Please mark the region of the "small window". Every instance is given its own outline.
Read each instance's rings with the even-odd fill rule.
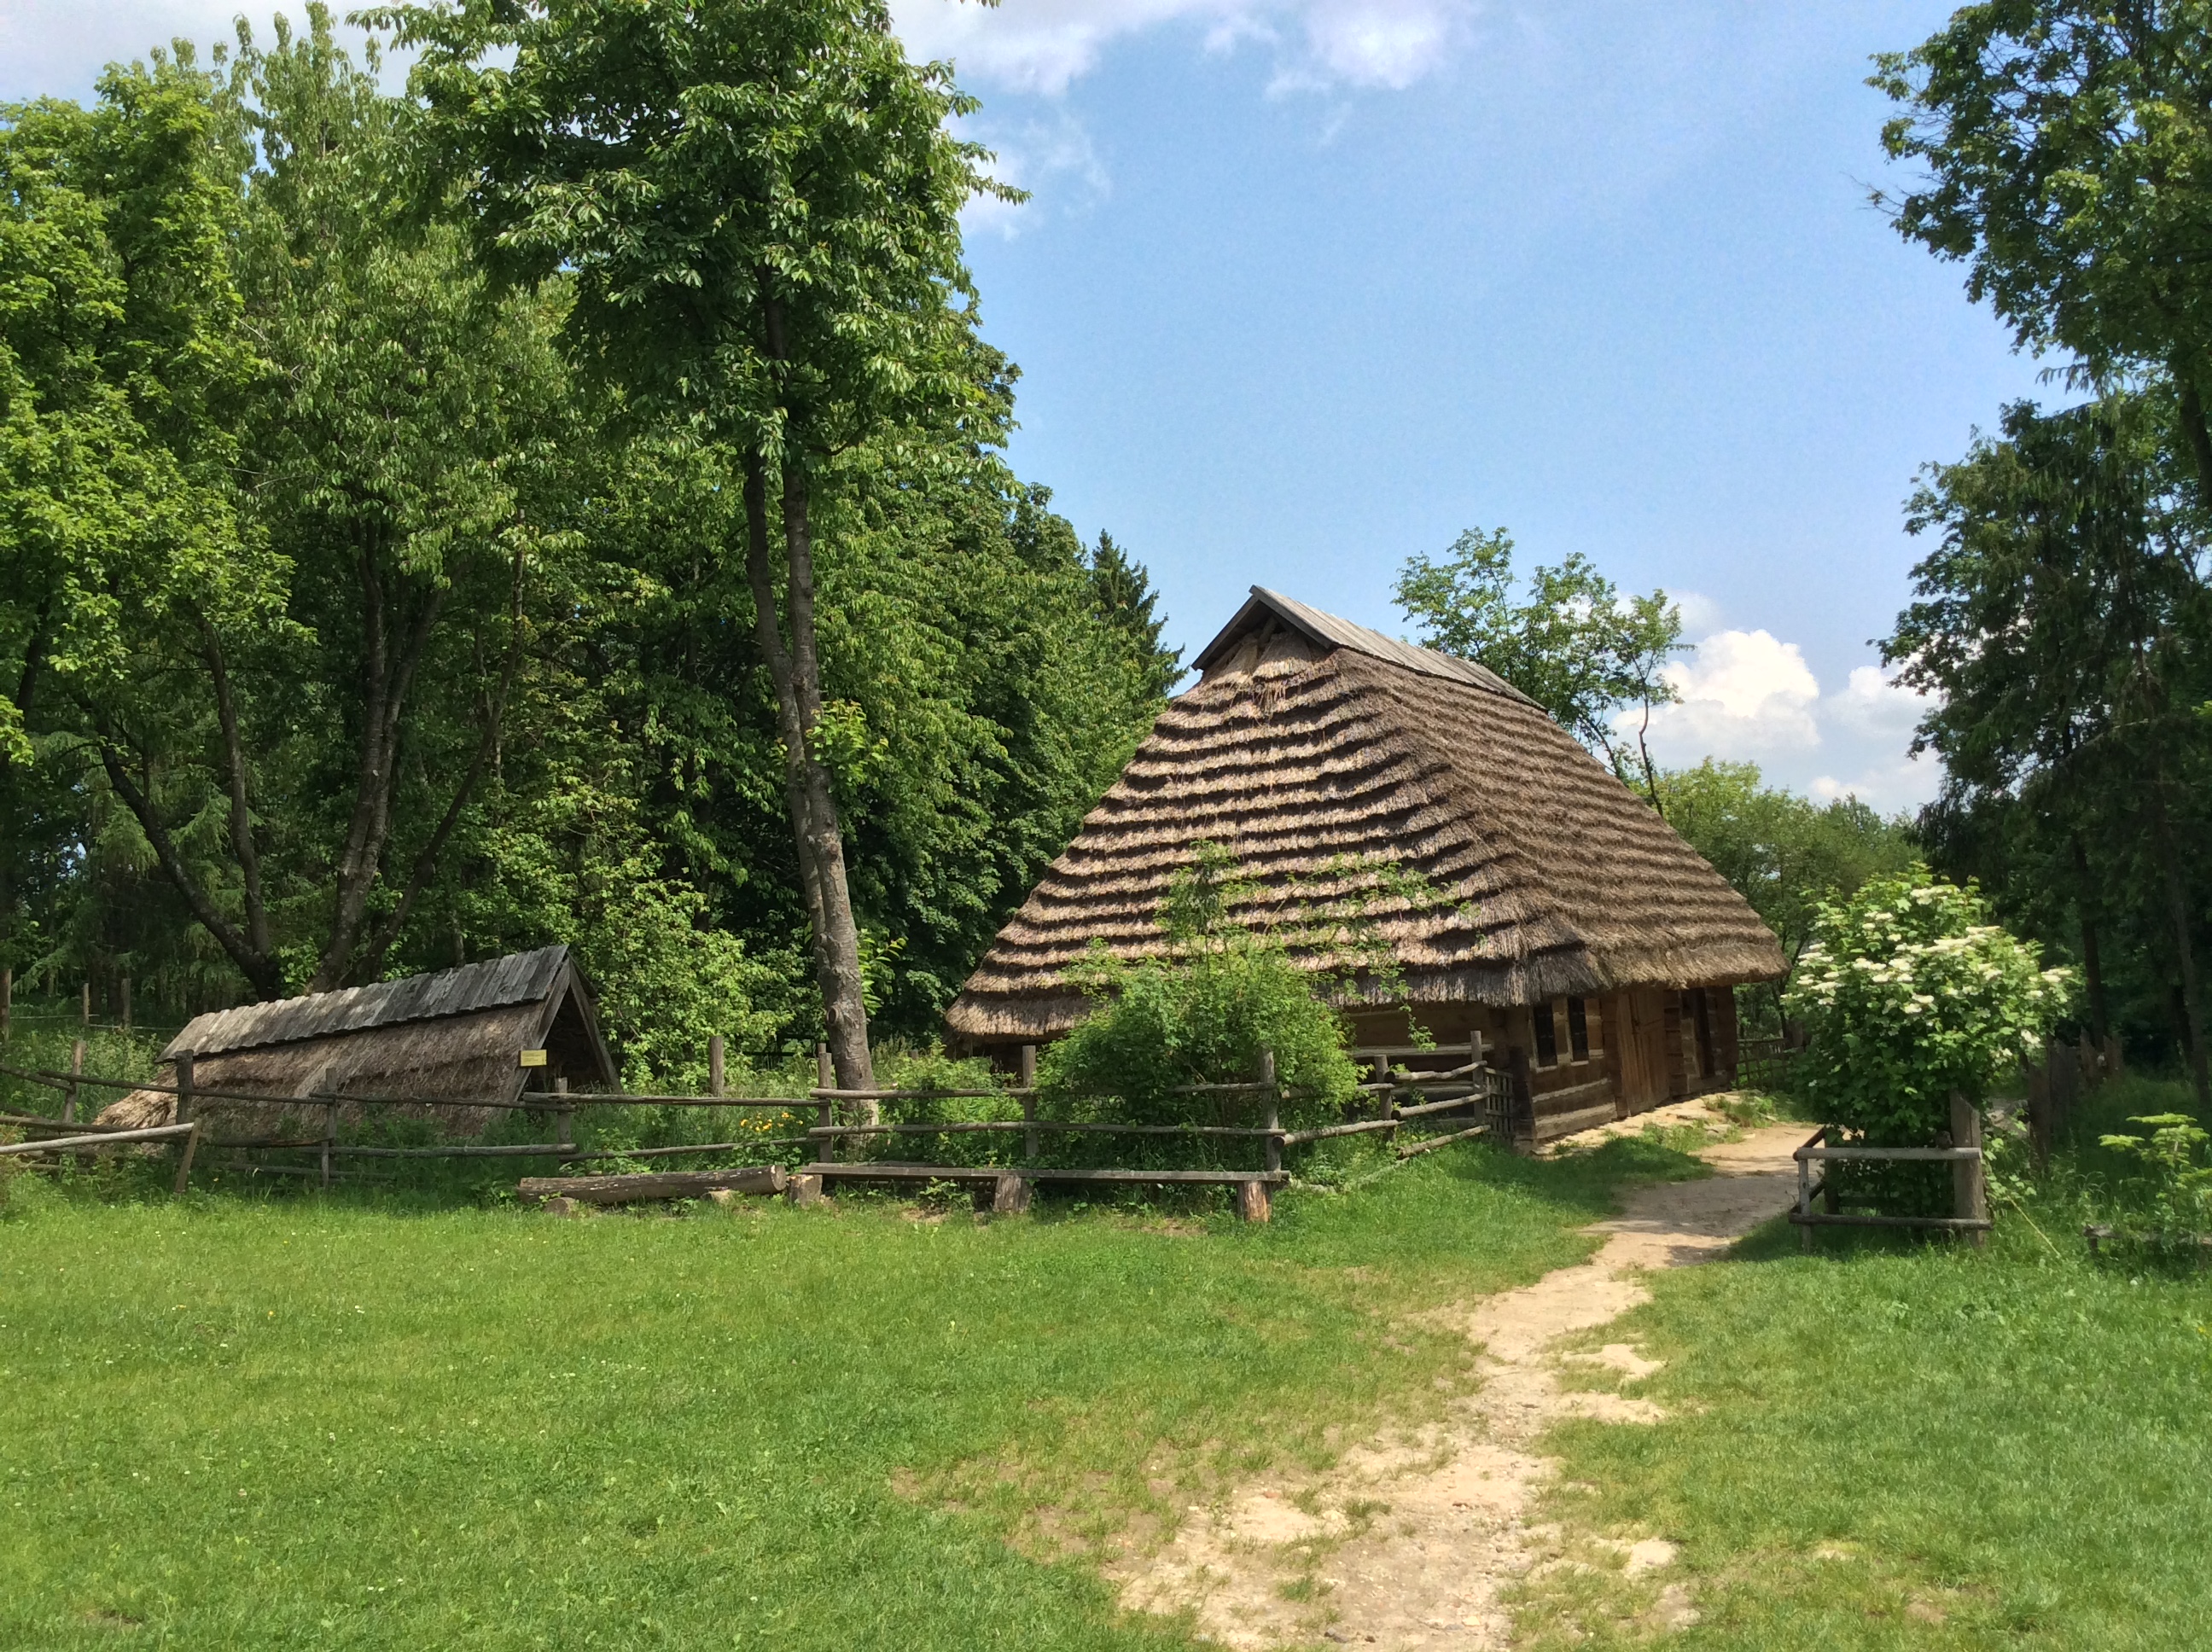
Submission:
[[[1571,997],[1566,1001],[1567,1020],[1571,1059],[1577,1063],[1587,1061],[1591,1054],[1586,1002],[1579,997]]]
[[[1548,1002],[1533,1005],[1532,1013],[1534,1032],[1535,1065],[1546,1067],[1556,1065],[1558,1060],[1557,1036],[1553,1006]]]

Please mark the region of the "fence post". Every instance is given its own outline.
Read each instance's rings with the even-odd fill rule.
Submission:
[[[1521,1138],[1521,1125],[1523,1119],[1528,1121],[1529,1145],[1532,1152],[1534,1145],[1534,1106],[1529,1055],[1527,1049],[1516,1045],[1509,1051],[1510,1097],[1508,1114],[1510,1144],[1517,1150]]]
[[[192,1126],[181,1144],[173,1193],[181,1196],[186,1190],[200,1133],[195,1113],[195,1052],[180,1048],[175,1059],[176,1090],[174,1123]],[[127,1013],[127,987],[125,1001]]]
[[[131,977],[127,973],[120,976],[119,983],[120,988],[119,1008],[121,1027],[127,1031],[131,1029],[132,1023],[131,989]]]
[[[80,1088],[73,1078],[83,1072],[86,1055],[86,1042],[81,1038],[73,1042],[70,1069],[73,1080],[67,1088],[63,1114],[64,1122],[76,1122]]]
[[[186,1192],[201,1129],[198,1121],[194,1121],[185,1138],[172,1193],[179,1196]]]
[[[1033,1164],[1039,1156],[1039,1137],[1036,1124],[1036,1046],[1026,1043],[1019,1048],[1019,1084],[1023,1092],[1022,1103],[1024,1125],[1024,1161]]]
[[[335,1099],[325,1100],[324,1129],[320,1147],[320,1184],[323,1190],[328,1191],[332,1184],[332,1161],[338,1106]]]
[[[1265,1127],[1270,1133],[1265,1141],[1265,1167],[1270,1174],[1279,1172],[1282,1165],[1283,1142],[1279,1120],[1279,1090],[1274,1053],[1264,1048],[1261,1053],[1261,1082],[1266,1088],[1267,1113]]]
[[[2039,1169],[2047,1164],[2054,1137],[2052,1113],[2052,1091],[2047,1064],[2038,1063],[2026,1066],[2027,1099],[2031,1148]]]
[[[1802,1252],[1810,1253],[1814,1248],[1811,1200],[1810,1159],[1802,1156],[1797,1158],[1798,1179],[1798,1196],[1797,1204]],[[1824,1131],[1814,1136],[1814,1142],[1825,1141]]]
[[[88,978],[81,986],[81,1024],[88,1027],[91,1021],[91,991]]]
[[[559,1146],[565,1151],[574,1147],[573,1132],[574,1108],[568,1096],[568,1085],[565,1075],[555,1078],[555,1093],[557,1099],[556,1112],[556,1135]]]
[[[726,1094],[726,1045],[723,1035],[711,1035],[708,1042],[709,1095],[719,1099]]]
[[[12,966],[0,966],[0,1043],[6,1043],[11,1035],[13,977]]]
[[[834,1089],[834,1068],[826,1042],[817,1042],[817,1089],[825,1091]],[[826,1096],[818,1097],[817,1127],[826,1131],[835,1123],[834,1103]],[[824,1137],[820,1149],[824,1161],[834,1161],[842,1157],[842,1138]]]
[[[1954,1217],[1985,1221],[1987,1211],[1984,1163],[1978,1158],[1954,1160]],[[1978,1149],[1983,1145],[1979,1112],[1958,1091],[1951,1092],[1951,1138],[1954,1147]],[[1986,1230],[1972,1230],[1972,1241],[1977,1248],[1986,1246]]]

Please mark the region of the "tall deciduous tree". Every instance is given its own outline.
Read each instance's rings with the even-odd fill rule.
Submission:
[[[986,183],[978,149],[948,135],[946,120],[970,107],[941,67],[909,64],[875,0],[562,0],[497,5],[473,0],[456,7],[399,7],[372,15],[422,52],[412,81],[428,105],[427,153],[459,164],[460,205],[484,258],[508,280],[572,283],[568,335],[578,357],[619,384],[630,401],[732,451],[742,478],[744,539],[729,554],[745,568],[758,645],[774,687],[786,766],[784,780],[837,1078],[848,1089],[872,1084],[860,950],[836,797],[821,743],[826,710],[817,623],[816,524],[823,496],[837,489],[840,459],[917,426],[938,431],[994,413],[993,392],[974,372],[972,288],[961,259],[957,212]]]
[[[1998,805],[2027,821],[2029,836],[2053,840],[2035,859],[2077,884],[2083,961],[2093,967],[2093,1010],[2103,994],[2097,918],[2110,888],[2157,914],[2178,975],[2191,1066],[2201,1098],[2209,1100],[2191,839],[2202,830],[2204,741],[2197,708],[2212,685],[2212,597],[2204,582],[2212,556],[2169,440],[2171,413],[2157,398],[2115,397],[2049,416],[2024,403],[2007,409],[2000,437],[1981,440],[1961,463],[1933,467],[1911,503],[1911,530],[1938,536],[1937,547],[1914,568],[1916,597],[1883,647],[1903,682],[1931,696],[1917,742],[1943,756],[1950,815]]]
[[[1557,566],[1534,568],[1525,597],[1516,597],[1512,538],[1504,529],[1463,531],[1442,560],[1416,556],[1405,563],[1395,588],[1400,608],[1420,627],[1423,644],[1484,665],[1543,707],[1561,726],[1601,755],[1624,780],[1638,775],[1646,796],[1663,812],[1664,802],[1645,738],[1652,710],[1679,697],[1662,670],[1681,648],[1680,610],[1662,591],[1622,598],[1615,585],[1577,552]],[[1629,707],[1641,708],[1632,759],[1615,715]]]
[[[1911,51],[1881,56],[1873,83],[1905,107],[1884,131],[1891,155],[1925,164],[1926,179],[1891,202],[1899,231],[1942,256],[1968,262],[1970,294],[1991,303],[2025,348],[2070,350],[2100,382],[2151,371],[2171,375],[2178,392],[2176,416],[2203,488],[2212,491],[2212,440],[2204,406],[2212,392],[2212,9],[2207,0],[1989,0],[1960,8],[1943,29]]]

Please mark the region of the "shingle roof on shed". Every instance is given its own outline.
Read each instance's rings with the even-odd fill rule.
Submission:
[[[1419,872],[1448,900],[1422,907],[1378,901],[1369,912],[1396,953],[1411,999],[1512,1005],[1638,986],[1680,986],[1776,978],[1784,968],[1778,941],[1748,904],[1657,815],[1530,701],[1480,666],[1392,640],[1256,587],[1252,599],[1197,659],[1205,678],[1164,712],[1127,768],[987,953],[948,1016],[956,1035],[981,1040],[1056,1036],[1088,1008],[1063,973],[1096,941],[1125,959],[1158,953],[1164,942],[1155,919],[1170,879],[1206,839],[1228,847],[1261,890],[1240,917],[1256,925],[1293,920],[1299,901],[1328,897],[1331,865],[1385,859]]]
[[[190,1048],[200,1055],[283,1044],[545,999],[569,962],[568,947],[557,944],[450,969],[356,987],[233,1007],[197,1017],[163,1049],[162,1060]]]

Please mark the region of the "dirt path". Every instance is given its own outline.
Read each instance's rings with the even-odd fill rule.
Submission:
[[[1493,1649],[1510,1645],[1510,1621],[1498,1598],[1502,1588],[1538,1563],[1546,1534],[1524,1522],[1532,1496],[1557,1465],[1534,1454],[1534,1441],[1554,1420],[1576,1414],[1632,1424],[1655,1421],[1663,1413],[1645,1400],[1561,1388],[1556,1339],[1601,1325],[1649,1298],[1638,1272],[1704,1261],[1791,1203],[1796,1181],[1790,1153],[1807,1133],[1802,1126],[1773,1126],[1703,1151],[1713,1178],[1639,1188],[1620,1216],[1592,1226],[1608,1239],[1590,1260],[1455,1312],[1450,1319],[1482,1347],[1483,1387],[1443,1424],[1412,1438],[1376,1442],[1351,1451],[1322,1478],[1255,1485],[1194,1515],[1164,1550],[1120,1569],[1124,1604],[1155,1613],[1194,1609],[1201,1633],[1223,1645],[1255,1649],[1323,1641],[1387,1649]],[[1626,1344],[1567,1357],[1641,1376],[1657,1368]],[[1669,1564],[1672,1546],[1654,1539],[1623,1551],[1632,1573]],[[1696,1620],[1686,1592],[1671,1587],[1660,1595],[1661,1621],[1679,1626]],[[1634,1120],[1634,1127],[1711,1117],[1693,1104]]]

